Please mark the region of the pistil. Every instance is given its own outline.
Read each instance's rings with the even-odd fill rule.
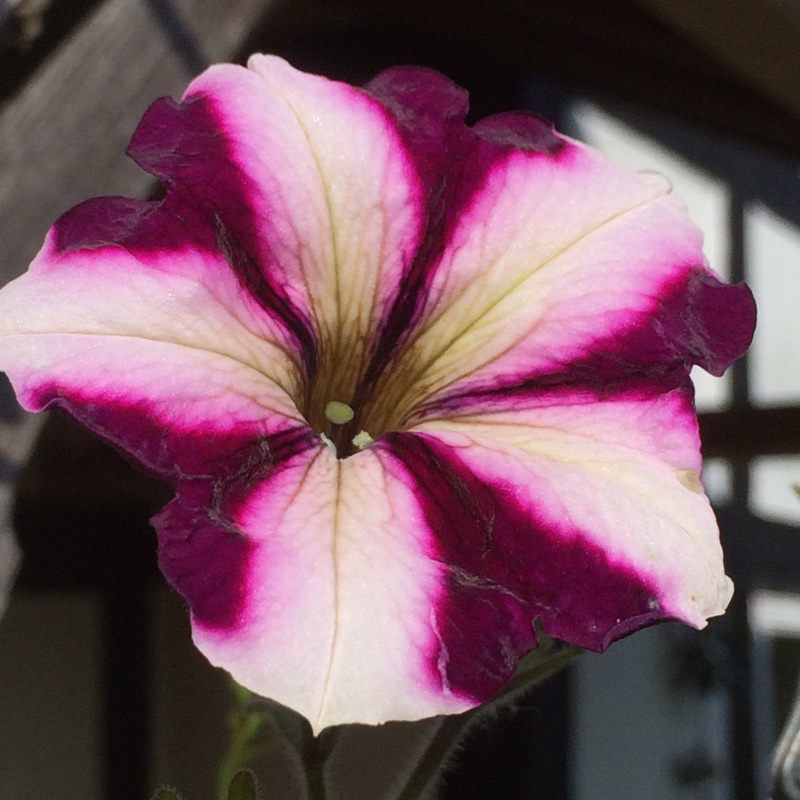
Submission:
[[[341,426],[351,421],[354,416],[354,411],[351,406],[339,401],[334,400],[327,403],[325,410],[325,417],[335,426]]]

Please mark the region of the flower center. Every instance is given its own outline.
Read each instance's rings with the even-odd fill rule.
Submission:
[[[363,450],[373,442],[372,437],[363,429],[353,436],[353,427],[349,424],[354,420],[355,412],[351,406],[338,400],[334,400],[327,403],[325,410],[325,417],[330,424],[329,433],[321,432],[320,436],[338,458],[344,458],[358,450]]]
[[[369,332],[356,328],[344,327],[333,337],[321,336],[318,356],[318,365],[307,384],[299,379],[298,386],[302,392],[295,402],[310,426],[328,445],[338,458],[344,459],[365,449],[386,432],[400,429],[408,409],[408,372],[384,368],[380,370],[371,368],[372,350],[368,348]]]

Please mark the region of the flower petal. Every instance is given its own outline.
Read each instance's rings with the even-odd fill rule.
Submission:
[[[703,494],[697,472],[696,437],[688,396],[679,393],[606,405],[573,397],[574,406],[537,404],[537,423],[532,425],[527,410],[481,419],[469,419],[384,437],[383,445],[401,464],[420,510],[431,559],[442,565],[441,581],[429,619],[429,649],[418,654],[439,671],[441,695],[486,701],[513,675],[518,659],[536,645],[534,622],[539,618],[548,634],[590,649],[602,650],[615,640],[645,626],[668,619],[678,619],[701,628],[709,615],[721,613],[730,599],[731,585],[724,573],[714,517]],[[638,425],[623,444],[620,433],[633,419]]]
[[[697,363],[717,375],[747,348],[754,324],[754,307],[747,287],[724,287],[704,265],[701,234],[689,221],[681,204],[667,194],[669,187],[661,177],[635,173],[606,161],[587,147],[564,140],[558,149],[525,151],[508,146],[502,130],[512,123],[496,118],[476,127],[476,143],[462,167],[465,176],[476,170],[484,179],[478,191],[469,183],[470,204],[462,212],[438,264],[431,265],[427,305],[410,342],[377,391],[385,406],[378,428],[393,428],[414,409],[435,398],[515,385],[549,375],[570,373],[570,366],[606,348],[607,341],[625,338],[627,351],[617,353],[617,373],[677,368],[681,373]],[[512,116],[514,131],[521,124]]]
[[[414,485],[392,457],[376,447],[340,461],[323,445],[294,455],[272,472],[244,501],[229,502],[223,493],[217,508],[250,542],[249,567],[241,586],[245,597],[236,625],[220,627],[195,618],[194,640],[212,662],[226,667],[240,683],[302,712],[316,729],[347,722],[379,723],[391,719],[412,719],[470,708],[475,700],[449,692],[436,655],[436,623],[432,615],[444,567],[428,554],[428,532],[414,493]],[[207,573],[200,541],[220,524],[207,504],[176,501],[156,519],[164,551],[162,567],[176,550],[176,565],[200,563],[195,581],[171,577],[195,609]],[[198,541],[199,561],[180,551],[193,546]]]
[[[638,628],[668,618],[701,627],[707,617],[723,611],[730,597],[730,583],[724,574],[715,520],[700,485],[696,427],[689,390],[661,393],[662,385],[602,404],[587,395],[560,393],[494,414],[420,425],[415,432],[389,434],[370,448],[341,462],[320,446],[296,454],[237,504],[220,503],[226,518],[245,535],[252,548],[238,623],[224,628],[196,623],[195,641],[207,656],[254,690],[302,711],[317,729],[349,720],[369,723],[460,711],[492,697],[512,676],[518,659],[537,645],[534,623],[539,618],[549,634],[597,651]],[[188,511],[169,507],[158,521],[162,541],[192,542],[199,530],[217,523],[202,501]],[[181,553],[178,564],[192,563]]]
[[[725,575],[716,522],[700,480],[699,442],[690,386],[668,391],[663,381],[652,380],[603,400],[591,392],[564,386],[496,403],[494,410],[470,411],[419,424],[414,430],[457,452],[459,462],[487,487],[496,487],[497,496],[510,496],[530,509],[530,518],[549,528],[547,534],[555,540],[577,536],[588,546],[601,549],[610,560],[645,579],[663,614],[701,628],[708,617],[722,613],[730,597],[730,582]],[[620,634],[592,628],[590,617],[552,623],[544,616],[547,632],[587,648],[602,649]],[[554,605],[564,619],[577,583],[559,579],[558,559],[554,559],[553,573],[547,577],[549,590],[564,593]],[[528,558],[537,559],[539,571],[549,569],[541,562],[537,541],[530,541]],[[624,623],[624,614],[617,613],[616,623]]]
[[[304,388],[294,348],[283,332],[250,298],[213,248],[214,233],[186,208],[110,198],[86,203],[59,219],[28,273],[9,284],[0,295],[0,363],[14,383],[21,403],[31,411],[57,404],[67,409],[90,429],[127,450],[146,467],[174,481],[178,475],[205,474],[208,463],[238,449],[244,442],[304,424],[294,401]],[[208,437],[199,449],[198,437]],[[183,224],[191,226],[190,239]]]
[[[397,298],[428,223],[423,170],[442,166],[415,164],[394,116],[368,92],[294,70],[278,57],[253,56],[247,70],[230,65],[214,66],[191,84],[180,104],[162,100],[148,111],[128,151],[139,164],[163,181],[172,193],[185,196],[214,216],[229,264],[266,308],[279,315],[300,346],[315,393],[309,403],[312,425],[320,427],[324,421],[313,416],[331,399],[352,400],[374,346],[377,324]],[[429,114],[429,152],[444,148],[447,108],[465,109],[464,94],[443,77],[420,70],[428,80],[428,93],[439,96],[438,117]]]

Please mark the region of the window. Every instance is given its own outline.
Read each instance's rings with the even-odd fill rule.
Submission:
[[[655,169],[667,175],[705,235],[707,255],[713,269],[730,280],[748,280],[759,304],[759,324],[751,353],[722,379],[713,379],[699,371],[694,374],[699,412],[720,423],[703,478],[720,517],[730,573],[738,587],[730,613],[698,635],[661,626],[616,644],[602,659],[589,659],[578,667],[576,676],[574,778],[575,800],[607,796],[628,800],[683,797],[729,800],[768,796],[769,763],[776,738],[792,704],[800,661],[800,529],[800,497],[793,487],[800,485],[800,450],[783,441],[779,452],[764,434],[769,411],[779,411],[787,418],[800,407],[800,182],[796,165],[771,155],[663,120],[579,100],[568,103],[564,128],[618,161],[639,169]],[[696,681],[686,681],[686,665],[695,659]],[[735,424],[746,428],[732,437]],[[629,757],[612,759],[613,751]]]

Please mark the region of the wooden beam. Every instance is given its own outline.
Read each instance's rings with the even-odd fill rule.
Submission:
[[[0,104],[12,96],[35,72],[42,63],[58,46],[69,38],[75,28],[94,10],[101,0],[21,0],[9,9],[0,22]]]
[[[94,195],[117,194],[131,196],[148,194],[153,180],[124,156],[126,146],[142,114],[153,100],[162,95],[180,96],[190,79],[209,63],[235,58],[246,35],[271,5],[261,0],[104,0],[67,36],[0,110],[0,229],[3,233],[3,246],[0,250],[0,285],[25,270],[52,222],[68,208]]]

